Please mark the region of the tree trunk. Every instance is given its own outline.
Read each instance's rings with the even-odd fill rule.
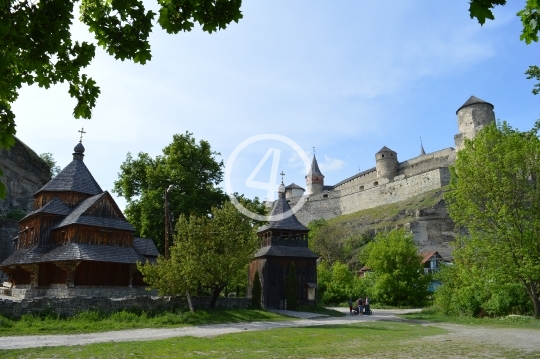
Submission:
[[[219,286],[215,287],[212,293],[212,296],[209,307],[210,309],[214,309],[216,303],[220,293],[221,293],[224,288],[224,286]]]
[[[540,318],[540,300],[534,284],[535,283],[531,283],[530,285],[531,289],[531,294],[532,292],[531,298],[533,302],[534,313],[534,317],[536,318]]]
[[[191,313],[194,313],[195,312],[193,307],[190,294],[188,290],[186,292],[186,296],[189,308]]]
[[[533,305],[534,315],[535,318],[540,318],[540,299],[536,290],[536,286],[534,282],[533,281],[529,281],[528,283],[524,280],[522,278],[522,282],[525,286],[527,292],[531,300]]]

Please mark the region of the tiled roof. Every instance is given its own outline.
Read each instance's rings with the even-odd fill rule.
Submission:
[[[268,246],[259,249],[255,255],[255,258],[272,256],[275,257],[294,257],[315,258],[319,257],[314,253],[307,247],[299,247],[277,246]]]
[[[321,176],[323,176],[324,177],[319,168],[318,165],[315,155],[313,155],[312,163],[309,171],[307,175],[306,174],[306,178],[314,175]]]
[[[461,107],[460,106],[456,112],[456,114],[463,108],[474,104],[478,104],[481,103],[491,105],[492,109],[494,107],[492,104],[478,98],[474,96],[471,96]]]
[[[284,214],[291,209],[289,204],[285,198],[279,198],[275,203],[270,215],[275,217],[282,218],[275,221],[269,222],[268,224],[261,227],[258,230],[259,233],[266,230],[271,229],[287,230],[291,230],[308,231],[307,227],[300,223],[294,214],[295,213],[290,212],[288,217],[284,218]]]
[[[92,226],[117,229],[131,231],[135,231],[134,227],[124,219],[115,219],[100,217],[89,216],[84,214],[89,208],[106,195],[109,193],[107,192],[103,192],[87,199],[83,200],[70,214],[54,227],[55,229],[67,226],[73,224],[80,224]]]
[[[75,159],[69,164],[58,174],[39,190],[36,194],[45,191],[57,192],[64,191],[71,191],[95,195],[103,192],[82,160]]]
[[[27,249],[23,249],[16,252],[0,264],[0,266],[6,266],[18,264],[25,264],[46,262],[67,261],[80,260],[104,262],[126,263],[133,264],[138,261],[145,262],[146,258],[137,253],[133,247],[119,247],[103,245],[82,244],[76,243],[71,243],[60,246],[44,248],[35,246]]]
[[[133,243],[133,247],[136,251],[138,253],[146,257],[155,257],[159,256],[159,252],[158,252],[157,248],[152,240],[148,238],[143,238],[135,237]]]
[[[63,202],[56,197],[55,197],[48,203],[42,207],[26,215],[23,219],[25,219],[29,217],[38,213],[42,213],[51,214],[61,215],[65,216],[69,214],[70,210]]]
[[[429,251],[431,252],[422,253],[418,253],[422,256],[423,256],[421,263],[423,264],[430,260],[430,258],[436,254],[438,255],[438,252],[436,251]]]

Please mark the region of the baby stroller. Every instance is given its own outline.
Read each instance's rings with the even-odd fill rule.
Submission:
[[[359,307],[354,308],[353,306],[352,310],[352,314],[354,315],[358,315],[360,314],[359,309]]]

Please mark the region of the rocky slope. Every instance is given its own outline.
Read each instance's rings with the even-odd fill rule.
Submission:
[[[21,141],[17,139],[15,145],[9,150],[0,149],[0,167],[3,171],[3,175],[0,179],[7,187],[7,193],[6,198],[0,201],[0,263],[13,252],[13,242],[10,240],[17,235],[18,231],[17,220],[26,213],[32,210],[33,204],[33,194],[37,191],[50,180],[50,173],[49,166],[31,149]],[[0,271],[0,281],[3,281],[3,272]]]
[[[436,189],[402,202],[377,207],[357,212],[347,215],[342,215],[328,220],[328,225],[344,227],[352,233],[362,233],[369,232],[373,234],[380,230],[404,227],[413,233],[414,239],[422,252],[437,251],[446,259],[451,259],[451,249],[449,244],[455,240],[454,223],[448,214],[443,196],[446,188]]]

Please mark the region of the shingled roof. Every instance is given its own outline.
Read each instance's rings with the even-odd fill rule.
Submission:
[[[117,219],[89,216],[84,213],[101,199],[106,196],[109,192],[104,192],[84,200],[65,218],[61,222],[54,226],[55,229],[67,226],[73,224],[80,224],[108,228],[131,231],[135,231],[134,227],[125,219]]]
[[[306,190],[293,182],[289,185],[284,188],[289,189],[297,189]]]
[[[486,104],[490,105],[493,109],[494,106],[492,104],[478,98],[473,95],[460,107],[458,109],[456,112],[456,115],[462,108],[475,104],[480,104],[478,103]]]
[[[98,245],[74,243],[70,243],[59,246],[53,247],[43,247],[35,246],[28,248],[19,250],[0,264],[0,266],[5,266],[45,262],[52,262],[80,260],[104,262],[124,263],[133,264],[137,262],[145,262],[146,258],[138,253],[133,247],[119,247],[104,245]]]
[[[259,249],[255,255],[255,259],[256,258],[267,256],[282,257],[292,257],[315,258],[319,257],[314,253],[307,247],[300,247],[278,246],[267,246]]]
[[[381,147],[381,151],[380,149],[377,153],[387,152],[391,152],[396,153],[396,152],[392,150],[385,146],[384,145],[382,149]]]
[[[57,192],[70,191],[95,195],[103,192],[103,191],[95,180],[83,161],[83,156],[84,148],[80,142],[75,148],[75,152],[73,155],[73,161],[69,164],[36,193],[37,194],[41,192]]]
[[[319,168],[318,165],[315,155],[313,155],[312,163],[310,169],[308,173],[305,177],[312,176],[317,175],[315,176],[320,176],[324,177]]]
[[[278,220],[270,222],[266,225],[262,226],[258,229],[258,233],[271,229],[287,230],[308,231],[307,227],[300,223],[296,217],[292,212],[287,213],[291,208],[289,204],[285,198],[279,198],[275,203],[270,215],[278,219]],[[288,216],[285,217],[286,212]]]
[[[65,216],[69,214],[71,210],[62,202],[56,197],[48,203],[42,207],[26,215],[23,219],[25,219],[36,214],[41,213],[60,215]]]

